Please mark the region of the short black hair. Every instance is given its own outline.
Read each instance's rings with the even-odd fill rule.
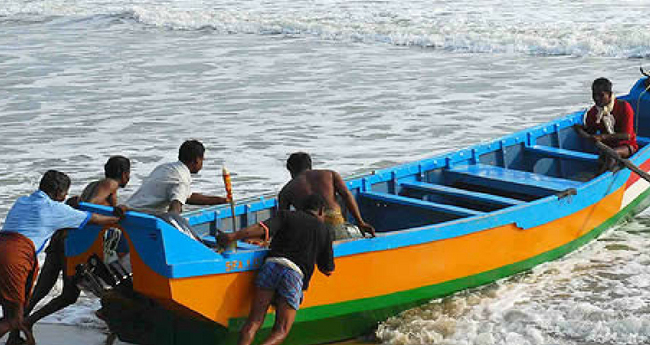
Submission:
[[[56,197],[59,193],[68,191],[71,184],[70,178],[64,173],[54,170],[48,170],[43,176],[41,180],[39,185],[39,189],[47,194],[52,198]]]
[[[130,160],[123,156],[117,155],[115,156],[111,156],[108,160],[104,166],[105,173],[105,177],[108,178],[118,179],[122,178],[123,173],[130,171]]]
[[[203,158],[204,156],[205,149],[202,143],[197,140],[186,140],[181,146],[179,150],[179,154],[178,159],[182,162],[188,164],[194,162],[198,158]]]
[[[309,154],[302,152],[298,152],[291,154],[286,163],[286,168],[290,171],[292,175],[296,175],[305,170],[312,168],[312,160]]]
[[[606,78],[602,78],[595,79],[592,84],[592,91],[605,91],[611,93],[612,91],[612,85],[611,81]]]
[[[321,195],[317,194],[311,194],[305,198],[302,204],[302,210],[305,211],[318,211],[325,207],[326,203],[324,199]]]

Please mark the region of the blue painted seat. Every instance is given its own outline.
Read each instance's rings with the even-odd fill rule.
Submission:
[[[571,150],[562,149],[549,146],[539,145],[535,145],[533,146],[525,147],[525,151],[545,156],[557,158],[578,160],[586,162],[597,163],[598,161],[598,155],[594,154]]]
[[[509,191],[533,195],[545,196],[562,192],[572,188],[576,188],[580,186],[581,182],[573,181],[524,171],[509,169],[491,165],[476,164],[474,165],[464,165],[453,167],[444,171],[445,175],[449,178],[457,181]]]
[[[423,182],[413,181],[415,182],[403,182],[399,184],[404,188],[435,194],[449,196],[467,200],[472,200],[492,205],[503,206],[512,206],[522,204],[523,201],[491,194],[465,190],[448,186]]]
[[[408,206],[417,207],[433,211],[455,215],[455,216],[466,217],[475,216],[484,214],[484,212],[463,208],[455,206],[420,200],[391,194],[367,191],[368,192],[362,192],[358,195],[361,197],[383,202]]]

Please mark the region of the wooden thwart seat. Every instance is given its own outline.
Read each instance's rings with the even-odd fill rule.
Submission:
[[[391,194],[369,191],[367,192],[362,192],[358,195],[361,197],[383,202],[408,206],[416,207],[463,217],[475,216],[485,214],[484,212],[464,208],[455,206],[420,200]]]
[[[445,170],[445,174],[450,178],[468,183],[521,193],[536,195],[548,195],[566,191],[568,189],[580,187],[581,182],[574,181],[528,172],[504,168],[496,166],[480,164],[474,165],[463,165],[450,168],[452,169]]]
[[[594,154],[571,150],[562,149],[548,146],[540,145],[525,147],[525,149],[528,152],[534,153],[550,157],[564,159],[570,159],[588,162],[597,163],[598,159],[598,155]]]
[[[491,194],[465,190],[448,186],[423,182],[413,181],[415,182],[403,182],[399,185],[406,189],[416,190],[428,193],[454,197],[456,198],[476,201],[492,205],[505,206],[512,206],[522,204],[523,201]]]

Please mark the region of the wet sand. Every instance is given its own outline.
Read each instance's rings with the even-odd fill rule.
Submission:
[[[38,345],[105,345],[108,335],[102,329],[77,327],[68,325],[40,323],[35,325],[35,335]],[[112,345],[124,345],[129,344],[116,340]],[[7,341],[5,337],[0,343],[3,344]]]
[[[38,345],[102,345],[107,344],[107,340],[108,334],[103,330],[95,328],[85,328],[67,325],[42,323],[35,326],[35,335]],[[373,342],[368,342],[361,339],[355,339],[337,343],[331,345],[348,345],[371,344]],[[111,345],[126,345],[131,343],[122,342],[116,339]],[[3,345],[6,341],[6,337],[0,341]]]

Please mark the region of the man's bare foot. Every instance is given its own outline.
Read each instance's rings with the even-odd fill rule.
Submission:
[[[105,340],[105,345],[113,345],[117,338],[117,335],[114,333],[110,333],[107,337],[106,342]]]

